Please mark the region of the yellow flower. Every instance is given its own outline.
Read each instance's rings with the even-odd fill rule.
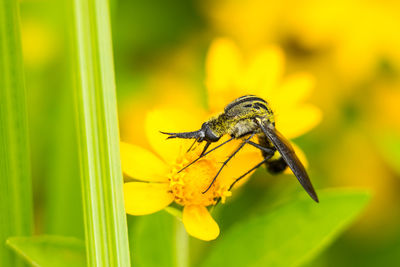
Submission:
[[[175,132],[195,130],[214,113],[222,111],[225,105],[239,96],[247,94],[255,94],[273,103],[273,107],[280,108],[276,119],[277,127],[288,137],[296,137],[309,130],[317,124],[321,118],[321,112],[315,107],[302,102],[310,91],[313,83],[311,77],[305,74],[296,74],[281,82],[284,60],[281,51],[275,47],[266,48],[249,61],[247,65],[243,64],[239,51],[233,42],[225,39],[217,39],[212,45],[208,54],[206,68],[207,77],[206,81],[209,98],[209,111],[199,108],[194,103],[192,108],[188,108],[187,102],[185,109],[169,108],[162,108],[149,113],[146,118],[146,135],[151,149],[145,149],[139,146],[121,143],[121,157],[124,174],[136,180],[125,183],[124,190],[126,213],[134,215],[144,215],[159,211],[174,202],[183,206],[182,220],[187,231],[190,235],[203,240],[214,240],[219,234],[219,227],[209,213],[206,207],[214,205],[219,197],[223,202],[231,193],[229,189],[234,180],[262,160],[261,152],[251,146],[245,146],[227,165],[207,192],[203,194],[204,190],[208,187],[225,159],[241,141],[237,140],[226,145],[207,156],[183,171],[178,171],[199,156],[203,146],[197,146],[191,152],[186,151],[194,140],[168,139],[158,131]],[[236,185],[240,186],[246,178]],[[301,159],[305,157],[299,151]]]
[[[146,120],[146,130],[150,145],[153,151],[148,150],[138,146],[125,143],[121,143],[121,156],[123,172],[136,180],[124,184],[124,190],[126,213],[134,215],[145,215],[161,210],[173,202],[183,206],[183,214],[182,219],[187,232],[191,235],[203,240],[214,240],[219,234],[219,227],[209,213],[206,207],[216,204],[216,199],[221,198],[223,202],[230,193],[228,189],[235,179],[246,170],[251,168],[254,164],[250,154],[254,154],[254,150],[246,150],[235,158],[231,162],[218,177],[211,187],[206,193],[202,193],[210,184],[218,170],[221,162],[226,156],[226,150],[217,150],[190,167],[179,173],[177,172],[201,154],[201,147],[197,147],[193,151],[186,153],[191,141],[173,139],[166,141],[166,137],[159,132],[160,129],[171,129],[182,130],[188,128],[198,127],[198,123],[204,119],[204,115],[194,110],[190,112],[175,109],[165,109],[149,113]]]

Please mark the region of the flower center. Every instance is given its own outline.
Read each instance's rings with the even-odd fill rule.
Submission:
[[[206,158],[201,159],[195,163],[179,173],[178,172],[198,157],[198,153],[188,152],[176,161],[176,162],[173,166],[169,175],[170,189],[175,197],[175,202],[181,205],[198,205],[207,206],[216,204],[217,201],[220,197],[222,202],[224,202],[226,197],[231,195],[228,190],[228,186],[221,186],[221,176],[218,177],[207,191],[208,192],[203,193],[211,184],[220,167],[217,161],[212,159]]]

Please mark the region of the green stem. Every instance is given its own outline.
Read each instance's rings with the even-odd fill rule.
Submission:
[[[74,0],[72,17],[74,21],[73,35],[75,40],[74,47],[76,63],[77,88],[76,93],[78,132],[78,138],[80,150],[81,172],[85,226],[86,247],[89,266],[130,266],[127,226],[123,200],[122,184],[123,180],[120,163],[118,127],[111,36],[108,0]]]
[[[0,266],[18,266],[20,263],[6,246],[5,243],[6,239],[11,236],[31,235],[33,227],[33,218],[31,185],[27,127],[26,96],[24,84],[24,75],[23,71],[19,16],[19,1],[15,0],[0,0],[0,7],[0,125]]]
[[[177,267],[188,267],[189,265],[189,237],[184,227],[182,222],[178,220],[175,220],[175,232],[176,252],[175,250],[176,255]]]

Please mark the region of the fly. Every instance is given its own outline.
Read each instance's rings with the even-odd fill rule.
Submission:
[[[247,144],[251,145],[261,150],[264,159],[234,181],[229,190],[240,180],[265,163],[268,171],[272,173],[281,173],[288,167],[290,168],[302,186],[314,201],[319,202],[317,195],[312,185],[308,175],[303,165],[295,153],[290,143],[275,127],[274,114],[266,101],[254,95],[246,95],[236,99],[227,105],[221,113],[204,122],[199,130],[190,132],[172,133],[161,132],[168,135],[168,139],[172,138],[195,139],[195,142],[206,142],[203,150],[199,157],[179,171],[180,172],[187,168],[208,154],[229,142],[235,139],[244,140],[239,146],[222,164],[220,168],[210,184],[203,193],[207,192],[215,181],[222,170],[233,157]],[[227,133],[231,138],[213,148],[208,150],[211,144],[220,140]],[[277,150],[280,155],[278,158],[272,158]],[[257,137],[258,143],[251,141],[252,137]]]

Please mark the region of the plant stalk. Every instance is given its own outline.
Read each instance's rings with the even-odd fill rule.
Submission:
[[[84,212],[86,247],[88,266],[130,266],[127,226],[124,207],[122,186],[123,180],[120,163],[119,144],[119,135],[117,113],[110,21],[108,0],[74,0],[72,12],[74,44],[73,48],[75,56],[75,71],[77,80],[76,93],[76,106],[78,137],[80,154],[82,194]]]
[[[26,98],[22,52],[19,10],[19,1],[15,0],[1,0],[0,3],[0,266],[21,266],[22,264],[6,245],[6,239],[12,236],[28,236],[32,234],[33,228],[33,215],[29,152],[27,122]]]

